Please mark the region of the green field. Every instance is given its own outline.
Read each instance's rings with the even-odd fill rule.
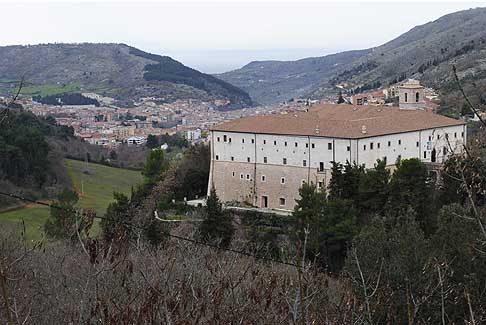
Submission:
[[[115,191],[130,195],[131,188],[142,182],[142,177],[140,172],[110,167],[98,164],[88,163],[87,168],[84,162],[73,160],[65,160],[68,172],[80,197],[77,206],[81,208],[94,208],[99,216],[104,214],[109,203],[113,201],[113,192]],[[49,214],[49,208],[35,205],[30,205],[24,208],[5,212],[0,214],[0,225],[10,225],[21,224],[21,220],[24,220],[25,226],[25,237],[29,240],[39,240],[43,238],[43,225]],[[98,224],[95,224],[93,231],[95,234],[98,230]],[[88,173],[83,172],[87,169]]]
[[[50,84],[42,85],[35,85],[27,86],[23,87],[21,93],[25,95],[35,95],[48,96],[77,91],[80,89],[80,84],[76,82],[77,83],[73,83],[61,86],[62,85],[54,85]]]

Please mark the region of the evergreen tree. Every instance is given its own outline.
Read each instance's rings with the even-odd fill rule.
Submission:
[[[157,148],[159,145],[159,141],[157,136],[150,134],[147,137],[147,139],[146,146],[151,149]]]
[[[307,249],[310,254],[316,256],[319,251],[319,231],[318,227],[319,219],[322,214],[322,211],[327,201],[325,191],[317,191],[316,186],[313,184],[304,183],[300,189],[299,187],[299,197],[294,208],[291,219],[291,227],[290,236],[303,243],[305,239],[305,232],[308,231],[309,233],[307,240]]]
[[[389,197],[386,208],[389,214],[398,216],[402,213],[410,208],[417,214],[417,221],[426,235],[430,235],[433,231],[436,223],[433,219],[433,188],[430,183],[430,179],[425,164],[416,158],[402,160],[397,162],[397,167],[392,176],[389,187]]]
[[[366,170],[360,179],[359,188],[359,195],[358,206],[362,220],[366,222],[370,216],[381,214],[388,199],[389,190],[390,172],[386,167],[386,160],[378,160],[373,169]]]
[[[340,163],[334,161],[332,162],[331,171],[331,177],[328,188],[329,188],[329,199],[337,199],[342,197],[343,186],[344,182],[343,177],[343,165]]]
[[[146,163],[142,172],[145,178],[147,183],[154,183],[158,181],[161,177],[163,172],[167,170],[168,165],[165,159],[164,155],[164,151],[160,149],[152,150],[147,158]]]
[[[437,283],[437,271],[430,262],[429,249],[424,234],[416,222],[413,210],[407,210],[402,213],[400,219],[392,218],[376,218],[370,225],[363,228],[359,235],[353,240],[352,249],[347,257],[344,270],[355,281],[352,281],[353,290],[359,302],[364,305],[369,304],[369,312],[366,312],[367,316],[366,323],[375,324],[398,324],[417,323],[411,320],[409,310],[411,304],[410,297],[426,297],[434,294]],[[439,323],[430,320],[426,323]],[[364,287],[367,286],[366,297]],[[369,294],[376,288],[372,296]]]
[[[129,208],[130,201],[128,197],[121,193],[115,192],[114,197],[115,201],[109,204],[104,217],[101,221],[101,227],[103,235],[106,241],[111,241],[117,238],[117,236],[125,236],[127,229],[126,223],[131,221],[131,218],[128,212]]]
[[[216,191],[213,186],[210,192],[210,194],[207,199],[206,206],[204,210],[204,218],[199,227],[199,235],[203,241],[214,244],[218,244],[222,247],[228,247],[230,244],[235,230],[232,223],[232,219],[230,214],[223,210],[222,204],[217,196]]]
[[[329,196],[330,200],[340,199],[351,200],[354,202],[358,197],[360,180],[364,173],[364,166],[360,166],[356,164],[357,163],[352,164],[348,161],[346,161],[345,165],[339,164],[341,163],[332,162],[331,173],[331,178],[329,186],[330,191]]]
[[[68,189],[63,189],[58,195],[56,200],[51,208],[49,217],[44,225],[45,232],[50,237],[58,239],[73,239],[77,238],[77,232],[82,232],[85,225],[82,221],[82,219],[78,212],[74,207],[74,206],[79,200],[77,193]]]

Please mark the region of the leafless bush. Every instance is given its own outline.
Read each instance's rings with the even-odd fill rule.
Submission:
[[[85,244],[88,254],[77,245],[66,243],[56,243],[41,247],[27,248],[11,235],[3,235],[0,242],[0,253],[7,291],[0,298],[2,310],[0,321],[8,321],[5,311],[8,305],[12,323],[40,324],[73,323],[133,324],[138,323],[196,324],[217,323],[267,324],[282,323],[346,323],[351,322],[353,305],[347,289],[338,281],[307,267],[303,269],[301,286],[304,299],[296,301],[296,293],[299,287],[298,273],[296,267],[257,261],[253,258],[172,239],[165,248],[157,250],[133,242],[125,252],[114,244],[108,245],[89,239]],[[295,304],[304,303],[306,312],[294,318]]]

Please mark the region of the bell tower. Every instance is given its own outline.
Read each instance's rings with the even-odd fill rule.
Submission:
[[[424,88],[418,80],[408,79],[403,85],[399,86],[399,108],[402,109],[414,110],[415,109],[425,109],[425,95]]]

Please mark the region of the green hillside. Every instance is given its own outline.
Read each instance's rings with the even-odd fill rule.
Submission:
[[[84,208],[94,208],[98,215],[103,215],[108,205],[113,199],[113,192],[116,191],[129,195],[132,187],[134,187],[142,181],[141,172],[111,167],[97,164],[88,163],[87,168],[90,173],[84,173],[87,165],[83,162],[69,159],[65,161],[69,174],[80,197],[77,207]],[[0,225],[11,225],[20,224],[24,219],[25,227],[25,237],[29,240],[40,240],[43,236],[43,225],[49,214],[49,208],[36,205],[29,205],[21,209],[18,209],[6,212],[0,214]]]

